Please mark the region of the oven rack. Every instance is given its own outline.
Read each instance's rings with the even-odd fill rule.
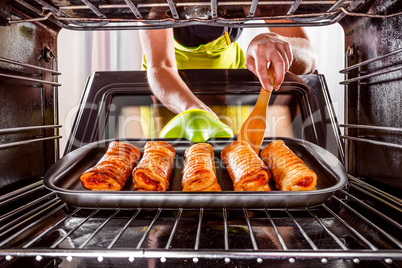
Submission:
[[[384,18],[401,15],[402,11],[395,14],[380,14],[381,7],[365,12],[356,12],[355,10],[362,6],[365,2],[364,0],[311,0],[303,1],[299,0],[271,1],[256,0],[246,1],[223,1],[211,0],[185,1],[161,0],[147,1],[115,0],[96,5],[95,1],[83,0],[78,4],[73,1],[64,1],[62,6],[58,1],[28,0],[13,0],[18,4],[29,10],[35,15],[29,18],[8,17],[9,24],[50,20],[62,28],[73,30],[119,30],[142,29],[156,29],[204,24],[227,27],[240,27],[245,28],[270,26],[271,27],[283,26],[287,27],[310,26],[322,26],[336,23],[346,16],[360,16],[374,18]],[[192,13],[191,9],[198,9]],[[243,10],[244,6],[248,8]]]
[[[230,263],[239,259],[250,261],[256,265],[275,260],[280,260],[290,263],[297,263],[305,260],[318,259],[321,265],[341,260],[350,264],[363,264],[367,261],[380,261],[387,265],[402,261],[401,224],[402,200],[361,179],[349,175],[350,181],[347,187],[339,191],[326,203],[316,207],[295,209],[175,209],[154,209],[110,210],[104,209],[72,208],[63,202],[52,192],[48,192],[40,181],[0,197],[0,206],[2,210],[0,217],[0,265],[15,264],[14,262],[25,258],[35,259],[40,264],[55,258],[68,262],[82,258],[100,262],[110,259],[119,259],[127,264],[138,262],[145,259],[156,259],[162,263],[177,260],[195,263],[210,259],[224,263]],[[25,204],[16,208],[11,205],[22,201]],[[38,198],[25,202],[29,197],[37,194]]]

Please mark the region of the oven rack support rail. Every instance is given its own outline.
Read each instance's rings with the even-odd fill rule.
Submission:
[[[375,145],[398,150],[402,150],[402,145],[397,143],[383,140],[376,140],[371,136],[362,135],[358,132],[361,130],[367,130],[379,132],[402,133],[402,128],[398,127],[383,126],[377,125],[351,124],[349,121],[348,93],[350,85],[356,83],[359,85],[366,85],[371,79],[385,77],[391,73],[398,74],[402,69],[402,63],[397,61],[391,65],[393,66],[373,70],[369,72],[361,70],[368,65],[390,60],[402,56],[402,48],[399,48],[393,51],[362,61],[359,56],[359,62],[355,64],[338,71],[345,75],[345,80],[340,82],[340,84],[345,86],[345,95],[344,120],[345,124],[341,124],[340,127],[344,128],[344,135],[340,135],[340,138],[344,140],[345,162],[345,167],[348,172],[349,170],[349,153],[352,142]],[[349,56],[359,53],[353,47],[349,47],[345,54],[345,64],[348,66]],[[352,130],[357,130],[353,136],[351,130]],[[356,71],[355,77],[349,78]]]
[[[52,87],[54,97],[53,102],[53,125],[45,125],[25,126],[6,128],[0,129],[0,135],[4,135],[8,133],[22,132],[34,130],[38,130],[53,129],[53,136],[36,136],[32,139],[10,142],[4,143],[0,143],[0,149],[6,149],[12,147],[50,140],[54,140],[55,147],[55,151],[54,155],[55,161],[59,159],[60,152],[59,143],[59,139],[63,137],[59,135],[59,128],[63,127],[59,123],[58,87],[62,85],[58,81],[58,76],[62,74],[57,69],[57,59],[53,52],[48,48],[46,47],[43,52],[48,58],[47,60],[51,61],[51,69],[41,67],[40,62],[45,56],[45,55],[41,55],[38,60],[38,66],[13,60],[2,57],[0,57],[0,63],[10,65],[19,66],[25,70],[28,70],[25,76],[19,74],[17,75],[8,73],[0,72],[0,77],[3,77],[25,83],[32,83],[34,87],[43,88],[44,85],[51,85]],[[43,77],[43,73],[51,73],[52,81],[45,80]],[[38,73],[28,74],[28,71],[34,71]],[[43,117],[41,121],[45,121]],[[41,103],[44,103],[43,98]],[[44,116],[43,112],[41,116]]]
[[[227,27],[240,27],[244,28],[259,27],[278,27],[321,26],[337,23],[346,16],[354,16],[374,18],[384,18],[401,15],[402,11],[395,14],[376,14],[371,11],[366,13],[353,12],[366,1],[361,0],[326,0],[322,1],[318,0],[302,1],[298,0],[276,1],[230,1],[202,0],[190,2],[167,0],[152,1],[135,4],[130,0],[125,0],[126,4],[113,3],[96,5],[88,0],[81,0],[85,5],[70,5],[58,6],[54,3],[50,3],[40,0],[34,0],[35,5],[24,0],[14,0],[15,2],[38,15],[30,18],[19,18],[13,17],[7,19],[9,24],[43,21],[49,20],[62,28],[73,30],[122,30],[145,29],[157,29],[186,26],[198,24],[204,24]],[[274,16],[256,12],[260,9],[275,8],[282,5],[289,6],[288,11]],[[207,11],[204,16],[188,14],[183,15],[178,11],[188,8],[198,8],[205,7]],[[230,13],[229,7],[250,7],[242,14],[224,16]],[[302,6],[313,7],[318,5],[325,6],[322,12],[300,10]],[[154,16],[145,17],[155,8],[165,8],[166,11]],[[127,10],[131,16],[120,17],[117,11],[113,15],[114,10]],[[279,23],[275,20],[288,20]],[[84,12],[86,16],[77,16]]]
[[[68,205],[64,203],[52,192],[48,192],[40,181],[0,197],[0,206],[3,212],[0,216],[0,261],[11,262],[15,259],[28,257],[34,258],[39,262],[46,258],[63,258],[69,262],[76,258],[87,258],[101,262],[107,258],[127,259],[127,263],[133,262],[137,259],[156,258],[163,263],[170,259],[186,259],[196,263],[202,259],[219,259],[229,264],[230,260],[242,259],[254,260],[258,263],[271,260],[286,260],[293,264],[299,260],[318,259],[323,265],[334,260],[352,261],[355,265],[363,261],[379,261],[389,264],[402,261],[401,224],[398,220],[402,213],[402,200],[357,178],[349,175],[350,181],[347,187],[339,191],[326,203],[316,207],[295,209],[216,209],[212,210],[202,209],[143,209],[123,210],[119,209],[107,210],[103,209],[71,208],[67,210]],[[175,239],[179,236],[181,224],[190,218],[183,215],[187,212],[192,212],[195,230],[192,247],[181,248],[174,245]],[[166,242],[156,247],[149,247],[148,238],[156,233],[152,230],[166,221],[170,222],[167,232],[169,237]],[[245,238],[250,241],[247,248],[233,248],[230,228],[238,227],[237,219],[242,221]],[[257,238],[259,228],[268,228],[278,242],[277,249],[262,248]],[[141,223],[141,231],[136,242],[131,241],[129,246],[116,246],[126,236],[125,232],[137,222],[146,220],[147,224]],[[218,215],[221,233],[218,238],[203,235],[210,227],[207,214]],[[4,208],[15,202],[25,200],[29,195],[43,192],[47,193],[32,201],[6,212]],[[296,249],[290,244],[286,229],[292,227],[291,235],[304,242],[306,248]],[[69,225],[50,246],[42,247],[40,241]],[[74,241],[74,236],[82,227],[86,237],[81,237],[73,247],[62,246],[64,241]],[[220,248],[205,248],[204,239],[221,239]],[[112,236],[108,236],[107,241],[97,241],[108,225],[112,225]],[[345,240],[342,233],[349,233],[356,241],[352,243]],[[45,223],[47,227],[37,234],[34,230]],[[111,223],[118,219],[122,222],[118,229]],[[325,248],[320,241],[330,241],[332,245]],[[374,241],[376,236],[383,237],[381,243]],[[166,211],[174,211],[174,214],[162,215]],[[266,223],[262,225],[256,220],[262,220]],[[341,227],[340,231],[333,227],[337,225]],[[366,226],[362,231],[359,226]],[[60,215],[55,220],[54,215]],[[310,230],[309,225],[315,225]],[[147,216],[140,216],[144,212]],[[119,215],[124,212],[124,216]]]

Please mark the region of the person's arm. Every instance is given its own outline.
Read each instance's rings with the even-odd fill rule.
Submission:
[[[284,76],[287,70],[297,75],[311,73],[315,70],[316,60],[316,55],[303,28],[297,27],[271,27],[269,33],[264,33],[257,36],[252,40],[247,50],[246,57],[246,67],[256,75],[265,89],[271,90],[273,85],[271,85],[267,70],[268,63],[272,64],[275,76],[275,90],[278,90],[283,81]]]
[[[181,78],[178,72],[175,57],[174,46],[173,29],[163,29],[161,30],[144,30],[140,31],[140,39],[147,63],[147,74],[148,82],[154,95],[169,109],[176,113],[180,113],[189,109],[203,109],[215,115],[212,110],[196,97]]]

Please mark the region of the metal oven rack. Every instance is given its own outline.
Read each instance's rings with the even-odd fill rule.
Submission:
[[[174,260],[196,265],[209,261],[224,264],[246,262],[253,266],[275,261],[286,266],[290,263],[299,264],[309,260],[312,265],[316,260],[319,266],[325,264],[342,264],[347,267],[373,260],[381,261],[384,265],[398,264],[402,259],[401,227],[399,214],[402,210],[402,200],[368,184],[357,178],[350,176],[351,181],[345,189],[341,190],[326,203],[317,207],[294,209],[224,209],[220,210],[160,209],[107,210],[103,209],[70,208],[52,193],[44,189],[41,181],[0,197],[0,205],[2,209],[0,233],[0,265],[14,267],[27,259],[43,268],[46,263],[71,262],[78,264],[84,259],[98,263],[110,263],[117,260],[121,265],[133,263],[139,264],[150,259],[167,264]],[[40,197],[15,209],[8,210],[7,207],[36,195]]]
[[[382,14],[372,11],[363,13],[353,11],[364,4],[365,0],[321,0],[303,1],[299,0],[277,1],[261,1],[257,0],[247,1],[224,1],[210,0],[187,1],[159,0],[147,1],[117,0],[100,3],[88,0],[60,2],[56,1],[30,0],[13,0],[18,4],[31,11],[34,16],[27,18],[9,18],[8,24],[49,20],[62,28],[73,30],[120,30],[177,27],[198,24],[206,24],[219,26],[242,27],[290,26],[322,26],[337,23],[346,16],[352,16],[376,18],[385,18],[402,14]],[[185,10],[192,8],[197,8],[196,15]],[[199,14],[201,8],[204,8],[203,14]],[[278,20],[282,20],[279,24]]]

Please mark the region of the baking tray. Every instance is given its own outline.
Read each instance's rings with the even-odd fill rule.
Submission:
[[[176,151],[176,155],[171,176],[169,191],[163,192],[138,192],[132,191],[132,181],[130,177],[122,191],[91,191],[84,188],[81,184],[79,177],[87,169],[95,165],[105,153],[109,143],[113,140],[107,140],[91,143],[68,154],[54,164],[44,176],[44,185],[50,190],[56,192],[59,197],[70,205],[82,207],[119,208],[276,208],[307,207],[319,205],[328,200],[335,191],[343,187],[347,181],[347,175],[341,162],[333,155],[319,146],[303,140],[287,138],[280,138],[318,175],[317,190],[300,192],[281,191],[277,190],[272,179],[270,181],[271,192],[234,192],[232,182],[225,165],[220,157],[220,153],[226,145],[233,141],[233,139],[216,139],[208,141],[214,148],[217,177],[223,192],[181,192],[181,185],[182,172],[184,157],[184,151],[192,145],[188,140],[163,140],[172,144]],[[147,140],[118,140],[136,145],[142,151]],[[264,140],[262,148],[274,139],[269,138]]]

